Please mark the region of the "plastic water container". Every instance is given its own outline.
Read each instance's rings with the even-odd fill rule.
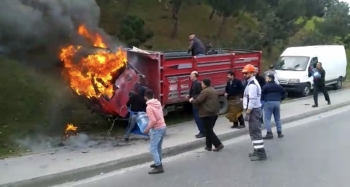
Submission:
[[[319,72],[315,67],[313,70],[313,77],[316,78],[321,78],[321,74]]]
[[[145,132],[144,131],[146,128],[149,122],[149,119],[146,113],[144,112],[138,112],[136,119],[137,125],[138,125],[141,132]]]

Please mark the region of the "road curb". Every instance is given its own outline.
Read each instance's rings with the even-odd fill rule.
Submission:
[[[152,161],[150,153],[144,153],[142,154],[117,160],[95,165],[64,172],[35,178],[12,183],[5,184],[0,186],[9,187],[46,187],[61,184],[66,182],[70,182],[84,179],[98,175],[103,174],[117,170],[141,164]],[[174,156],[185,152],[204,147],[204,139],[200,139],[180,145],[172,147],[166,148],[163,151],[164,157]],[[286,118],[281,120],[283,124],[289,123],[294,121],[299,120],[335,109],[344,107],[350,105],[350,101],[342,103],[325,107],[317,110]],[[224,141],[241,136],[247,134],[248,130],[246,129],[242,129],[222,134],[217,136],[223,141]],[[274,126],[276,124],[271,124]]]

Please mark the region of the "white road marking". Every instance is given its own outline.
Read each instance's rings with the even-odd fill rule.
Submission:
[[[71,182],[54,186],[52,187],[70,187],[81,186],[81,185],[89,183],[122,174],[128,172],[141,169],[144,168],[148,168],[151,163],[152,165],[152,161],[148,163],[142,164],[119,170],[105,174],[101,174],[101,175],[86,179],[80,180],[81,181]],[[316,121],[321,120],[328,117],[345,112],[347,112],[350,110],[350,106],[345,106],[347,107],[344,107],[327,112],[315,115],[308,118],[296,121],[286,124],[283,125],[283,130],[289,129],[303,125],[313,125],[317,124]],[[195,153],[203,152],[207,152],[201,148],[199,149],[193,150],[188,152],[171,157],[166,158],[162,161],[165,163],[171,162],[181,158],[184,157],[191,155]],[[223,142],[224,145],[236,144],[242,141],[248,140],[251,138],[247,135],[243,135],[245,136],[240,136],[240,137],[229,140]],[[275,130],[275,127],[272,128]]]

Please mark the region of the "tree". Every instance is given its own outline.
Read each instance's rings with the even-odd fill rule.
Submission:
[[[239,11],[246,5],[247,1],[241,0],[207,0],[207,3],[211,6],[213,10],[209,18],[212,18],[212,15],[215,13],[222,17],[222,21],[218,31],[217,33],[217,37],[220,38],[221,38],[222,34],[224,31],[227,23],[227,19],[232,16],[236,16],[239,15]]]
[[[181,6],[185,3],[186,3],[191,6],[195,5],[199,5],[201,4],[201,0],[170,0],[170,2],[172,5],[172,18],[174,22],[174,24],[173,29],[171,34],[171,38],[175,38],[177,35],[178,28],[179,14]]]
[[[323,35],[335,38],[337,37],[342,41],[346,41],[350,32],[350,23],[349,6],[347,3],[343,2],[335,1],[329,8],[327,12],[327,16],[325,16],[324,20],[319,22],[316,25],[317,30]]]
[[[120,30],[118,34],[118,38],[122,41],[126,43],[128,47],[132,47],[133,46],[137,47],[144,43],[153,37],[153,32],[151,31],[145,30],[144,25],[145,25],[144,21],[140,18],[134,15],[129,15],[122,19],[120,26]]]

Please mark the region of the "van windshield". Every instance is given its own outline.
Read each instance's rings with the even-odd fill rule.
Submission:
[[[309,61],[309,57],[301,56],[281,56],[275,65],[275,70],[283,70],[300,71],[305,71],[307,67]]]

